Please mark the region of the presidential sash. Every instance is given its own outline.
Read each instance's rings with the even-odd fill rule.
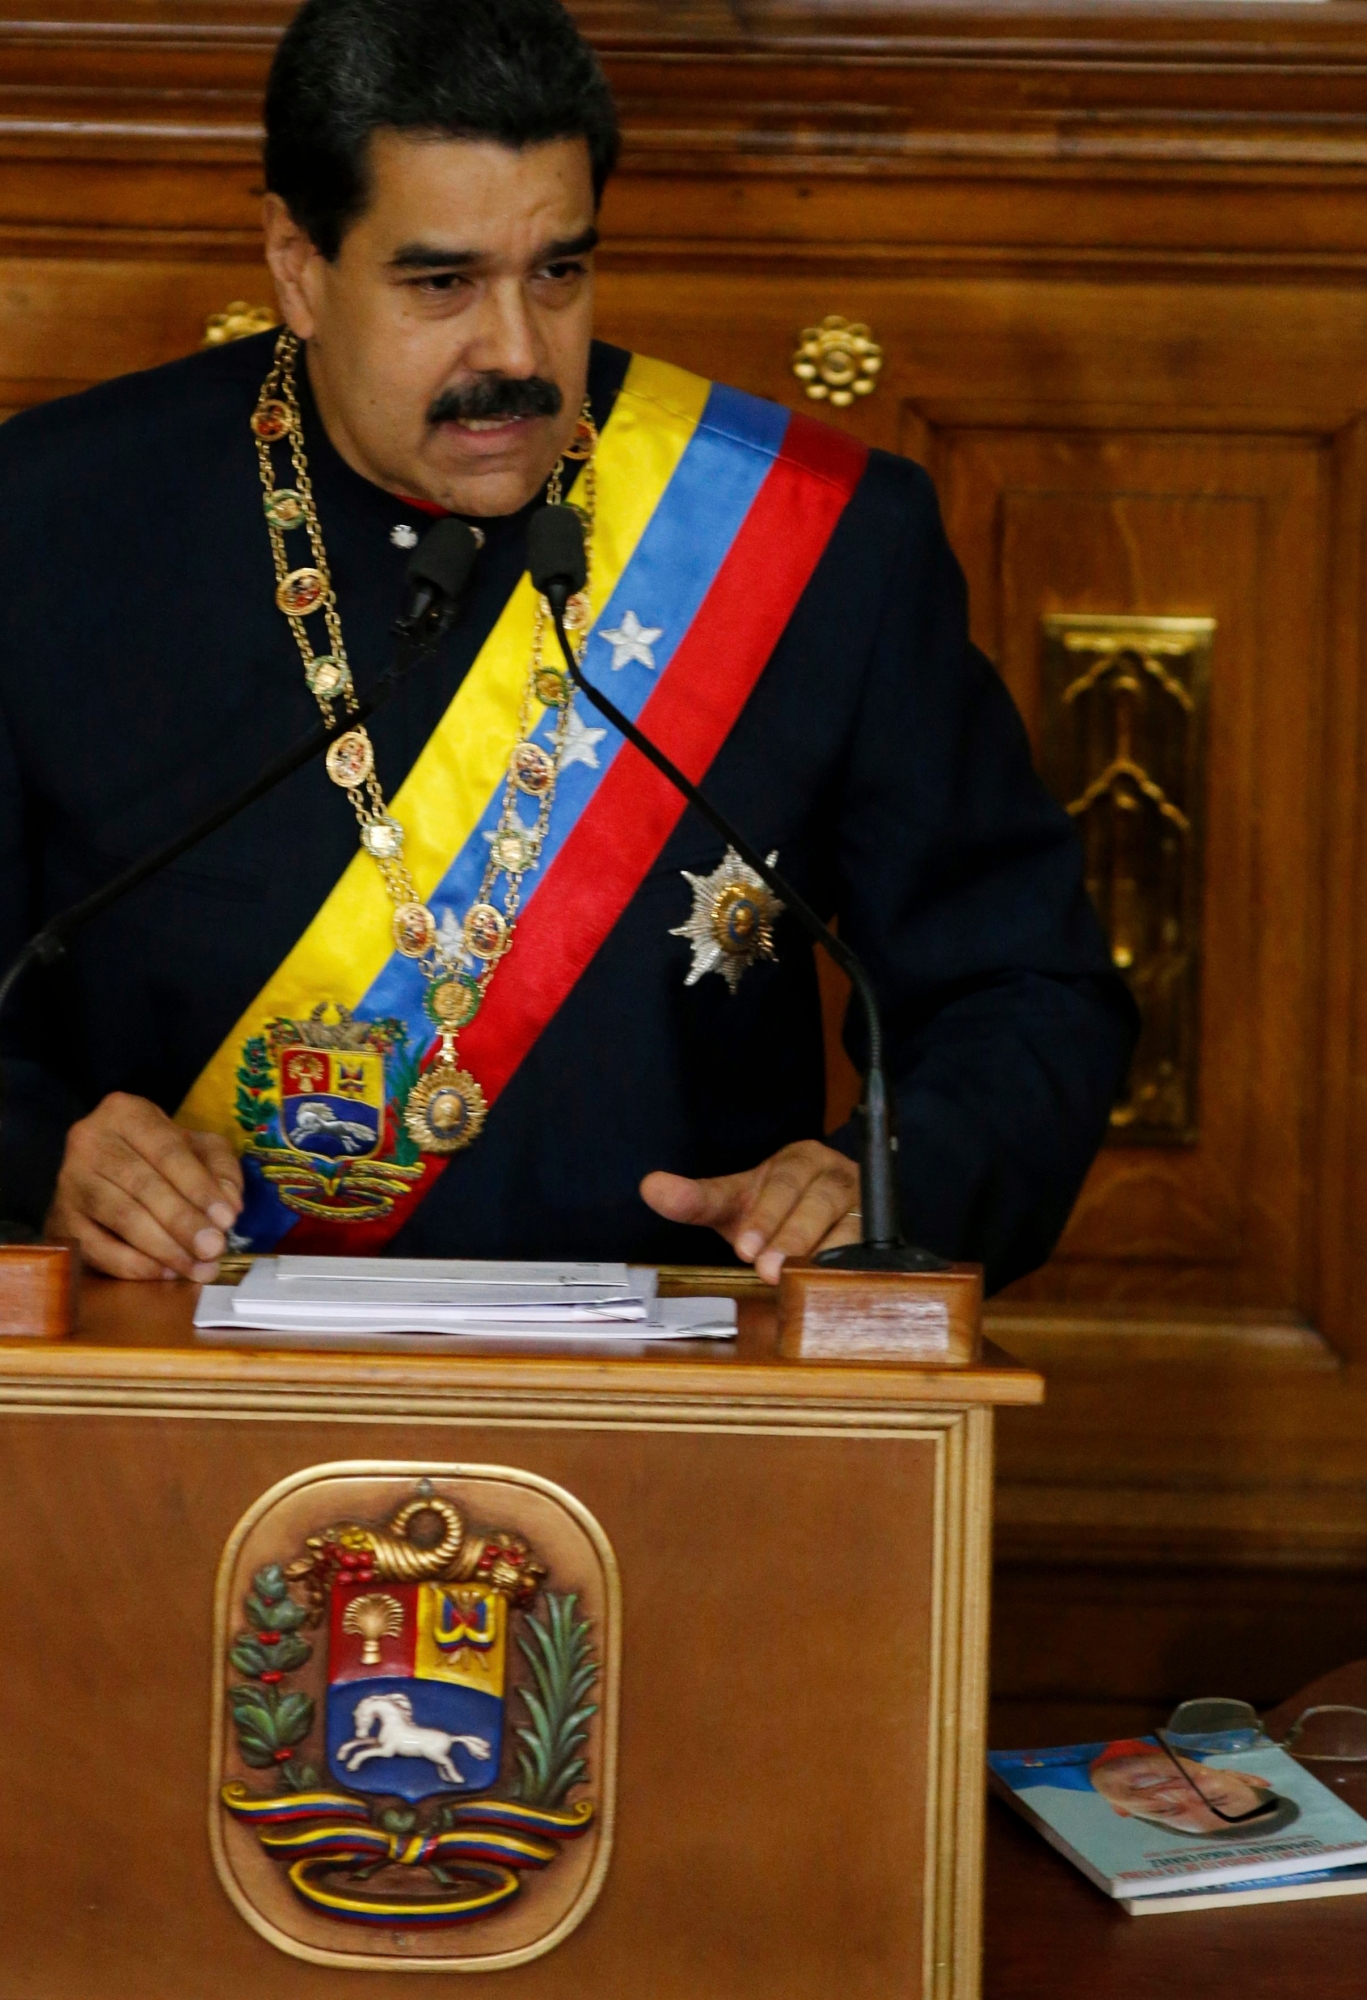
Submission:
[[[602,604],[584,656],[585,672],[697,782],[702,779],[738,718],[860,478],[867,452],[839,432],[670,366],[634,357],[599,443],[594,595]],[[252,1248],[356,1254],[380,1249],[400,1229],[444,1169],[444,1157],[421,1154],[404,1126],[404,1102],[437,1047],[419,968],[393,948],[389,899],[371,858],[358,852],[306,930],[200,1074],[176,1115],[185,1125],[226,1135],[242,1152],[247,1198],[236,1232]],[[581,702],[564,754],[548,832],[517,919],[515,940],[473,1022],[460,1033],[460,1061],[479,1081],[490,1109],[620,917],[677,823],[684,804],[665,779]],[[534,595],[524,576],[392,805],[407,834],[405,856],[420,897],[454,935],[479,888],[518,726],[533,638]],[[555,714],[541,709],[531,737],[551,750]]]

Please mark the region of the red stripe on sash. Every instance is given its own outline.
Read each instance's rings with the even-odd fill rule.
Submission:
[[[695,783],[701,780],[725,742],[780,638],[865,467],[867,448],[822,423],[794,414],[779,452],[684,639],[637,720]],[[625,743],[517,922],[514,948],[495,974],[488,1001],[458,1043],[460,1063],[477,1077],[491,1106],[569,994],[637,890],[686,808],[682,798],[641,754]],[[429,1157],[423,1181],[383,1219],[341,1227],[304,1218],[281,1247],[291,1251],[364,1253],[384,1247],[430,1190],[447,1161]]]

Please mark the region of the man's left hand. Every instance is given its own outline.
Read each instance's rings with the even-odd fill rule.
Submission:
[[[714,1227],[765,1282],[775,1285],[786,1257],[806,1258],[819,1250],[858,1241],[862,1235],[858,1167],[843,1154],[813,1139],[787,1146],[751,1171],[700,1180],[659,1171],[647,1175],[639,1187],[642,1197],[654,1211],[673,1222]]]

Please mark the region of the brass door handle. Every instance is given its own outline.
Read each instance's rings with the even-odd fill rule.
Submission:
[[[815,401],[829,400],[836,409],[850,406],[856,397],[872,394],[883,363],[883,351],[866,324],[848,321],[840,315],[827,315],[818,326],[804,328],[791,364],[793,374],[804,384],[806,396]]]

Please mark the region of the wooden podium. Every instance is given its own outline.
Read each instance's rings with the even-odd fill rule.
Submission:
[[[7,2000],[371,2000],[440,1991],[499,2000],[970,2000],[978,1993],[993,1405],[1039,1401],[1040,1378],[996,1354],[959,1368],[783,1359],[769,1295],[743,1297],[738,1343],[615,1354],[471,1345],[440,1355],[217,1351],[194,1342],[191,1287],[86,1281],[73,1340],[0,1342],[5,1745],[0,1988]],[[384,1674],[403,1605],[419,1604],[424,1637],[442,1693],[490,1671],[493,1617],[506,1617],[509,1680],[526,1657],[515,1607],[539,1562],[596,1647],[581,1841],[543,1841],[550,1865],[444,1863],[433,1879],[468,1897],[472,1878],[526,1892],[484,1920],[418,1932],[385,1920],[385,1891],[428,1823],[400,1803],[355,1839],[392,1843],[392,1867],[339,1863],[315,1765],[358,1751],[323,1739],[323,1636],[332,1673]],[[445,1792],[452,1850],[508,1853],[517,1800],[480,1820],[468,1756],[464,1791]],[[502,1756],[509,1771],[532,1710],[510,1711]],[[297,1624],[331,1578],[332,1626]],[[260,1662],[297,1660],[312,1632],[313,1665],[271,1676]],[[339,1882],[362,1918],[334,1918]]]

